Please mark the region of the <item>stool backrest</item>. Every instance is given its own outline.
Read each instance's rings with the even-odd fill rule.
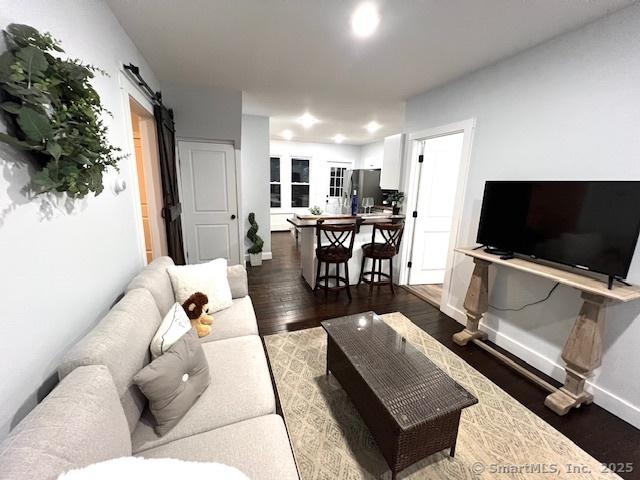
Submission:
[[[316,229],[317,241],[317,248],[326,247],[339,249],[340,248],[347,249],[349,253],[349,256],[351,256],[357,228],[357,223],[325,225],[322,220],[318,220]],[[322,244],[323,236],[328,240],[328,244]]]
[[[397,254],[398,253],[403,233],[404,226],[404,222],[399,223],[383,223],[381,224],[377,223],[373,225],[372,244],[376,244],[376,233],[378,232],[382,238],[384,245],[381,249],[386,250],[393,251]]]

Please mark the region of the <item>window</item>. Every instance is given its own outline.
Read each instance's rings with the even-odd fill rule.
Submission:
[[[291,207],[309,207],[309,159],[291,158]]]
[[[344,175],[347,168],[341,167],[330,167],[330,176],[329,197],[341,197],[343,193],[344,185]]]
[[[309,183],[309,159],[304,159],[292,158],[292,174],[291,183]]]
[[[271,196],[270,205],[273,208],[277,208],[281,207],[281,195],[280,172],[280,157],[270,157],[270,198]]]

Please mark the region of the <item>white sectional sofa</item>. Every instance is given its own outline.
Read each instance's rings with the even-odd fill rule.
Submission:
[[[155,432],[146,399],[132,382],[132,377],[150,361],[149,344],[163,317],[175,301],[166,268],[174,263],[169,257],[162,257],[151,263],[130,282],[124,296],[96,326],[66,354],[59,368],[60,383],[48,397],[16,427],[0,446],[0,479],[18,480],[55,478],[62,472],[112,458],[131,455],[149,458],[173,458],[190,461],[223,463],[237,468],[254,480],[297,480],[298,474],[282,417],[276,415],[276,401],[265,353],[258,332],[255,314],[248,293],[246,270],[241,266],[228,267],[228,274],[234,305],[215,314],[212,334],[201,339],[210,370],[211,384],[175,428],[160,438]]]

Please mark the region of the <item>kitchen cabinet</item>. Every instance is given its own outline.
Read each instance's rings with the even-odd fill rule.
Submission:
[[[405,138],[404,134],[397,134],[385,138],[382,161],[380,181],[380,188],[388,190],[398,190],[400,187],[400,177],[404,147],[404,143]]]
[[[382,169],[383,159],[384,143],[382,140],[377,142],[373,143],[363,146],[362,149],[360,166],[355,168],[368,169]]]

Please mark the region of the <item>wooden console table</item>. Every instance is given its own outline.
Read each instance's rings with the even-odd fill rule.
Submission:
[[[606,283],[593,278],[519,258],[503,260],[497,255],[486,253],[483,249],[457,248],[455,251],[473,258],[475,265],[464,302],[467,318],[466,328],[453,335],[453,341],[459,345],[465,346],[470,341],[492,354],[509,366],[547,390],[551,392],[545,399],[545,405],[558,414],[563,416],[572,408],[591,403],[593,399],[592,395],[584,390],[585,381],[601,363],[602,355],[602,332],[604,320],[603,309],[607,302],[626,302],[640,299],[640,286],[616,286],[609,290]],[[583,304],[562,352],[562,358],[565,362],[566,379],[563,386],[558,389],[482,341],[487,339],[487,334],[478,328],[481,319],[488,309],[488,269],[491,264],[500,265],[543,277],[559,283],[581,290]]]

